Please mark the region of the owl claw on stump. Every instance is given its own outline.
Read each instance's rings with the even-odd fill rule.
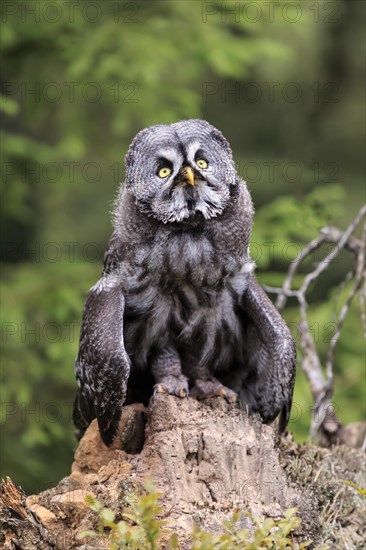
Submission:
[[[187,380],[183,376],[179,377],[167,376],[154,386],[154,395],[158,393],[164,393],[177,396],[177,397],[184,398],[188,397],[188,393],[189,393]]]
[[[238,400],[238,395],[232,390],[222,384],[215,378],[212,378],[207,380],[196,380],[194,385],[190,392],[190,396],[199,399],[204,399],[212,397],[221,397],[225,399],[228,403],[236,403]]]
[[[171,392],[165,387],[161,384],[156,384],[154,387],[154,395],[158,393],[163,393],[172,395],[176,395],[178,397],[183,398],[188,397],[188,389],[184,388],[181,388],[172,392]]]

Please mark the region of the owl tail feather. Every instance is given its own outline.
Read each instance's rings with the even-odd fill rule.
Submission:
[[[290,404],[286,404],[282,409],[281,413],[280,414],[278,425],[278,432],[281,434],[285,432],[287,427],[290,415],[291,407],[291,402]]]
[[[73,421],[76,428],[75,435],[78,441],[82,438],[88,426],[95,416],[86,413],[87,410],[90,410],[85,405],[82,395],[79,390],[78,390],[74,400],[73,411]]]

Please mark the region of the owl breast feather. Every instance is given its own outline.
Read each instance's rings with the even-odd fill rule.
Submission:
[[[133,260],[134,266],[126,265],[125,270],[123,289],[126,300],[126,306],[124,323],[126,351],[137,366],[146,367],[152,351],[172,347],[179,350],[184,368],[184,361],[209,362],[214,370],[226,364],[228,369],[238,352],[242,329],[238,309],[240,294],[244,291],[248,274],[252,269],[252,263],[229,254],[220,254],[207,236],[194,236],[187,234],[173,234],[160,239],[152,248],[147,246],[137,248]]]

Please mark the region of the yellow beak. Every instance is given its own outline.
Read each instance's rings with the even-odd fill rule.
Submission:
[[[193,169],[189,166],[185,166],[184,168],[183,166],[182,172],[188,183],[193,186],[195,182]]]

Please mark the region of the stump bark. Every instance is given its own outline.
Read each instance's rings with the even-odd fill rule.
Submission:
[[[129,452],[116,448],[107,450],[99,436],[96,421],[91,424],[78,446],[70,475],[62,480],[56,487],[28,497],[8,479],[2,484],[0,514],[2,533],[0,543],[6,549],[34,550],[90,548],[107,548],[107,541],[78,539],[77,534],[84,530],[96,528],[97,516],[85,505],[85,497],[93,494],[104,506],[112,508],[119,518],[126,505],[126,496],[140,491],[144,480],[151,479],[162,496],[164,516],[168,528],[178,534],[181,549],[190,548],[190,536],[193,526],[197,524],[212,532],[221,532],[223,519],[231,518],[234,509],[239,508],[263,520],[268,516],[278,520],[289,507],[296,507],[303,522],[296,537],[323,543],[325,536],[332,537],[332,547],[337,548],[339,536],[334,528],[334,534],[325,534],[322,507],[337,494],[342,478],[359,484],[365,459],[362,451],[348,449],[334,457],[331,450],[308,446],[298,446],[288,438],[279,446],[275,429],[248,415],[244,411],[217,398],[203,402],[190,399],[181,399],[159,393],[152,399],[148,410],[138,403],[124,408],[120,443]],[[347,540],[361,545],[365,525],[359,517],[357,506],[349,507],[337,497],[334,505],[340,516],[347,513],[347,522],[353,526]],[[358,498],[352,486],[344,486],[341,491],[351,499]],[[253,530],[253,523],[245,515],[241,525]],[[362,517],[362,500],[360,500],[360,517]]]

